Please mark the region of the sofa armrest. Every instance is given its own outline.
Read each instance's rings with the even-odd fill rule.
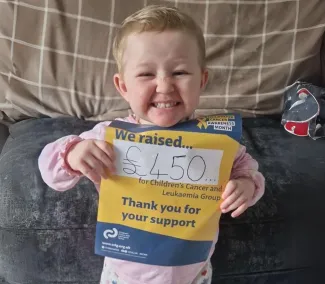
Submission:
[[[9,131],[7,126],[1,123],[0,124],[0,154],[1,152],[3,147],[6,141],[8,136],[9,136]]]

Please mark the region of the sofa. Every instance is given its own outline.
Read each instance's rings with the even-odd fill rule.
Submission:
[[[82,284],[99,283],[103,258],[94,254],[94,244],[98,195],[92,183],[83,178],[74,189],[63,193],[55,192],[42,181],[38,168],[37,160],[41,150],[48,143],[67,134],[78,134],[94,126],[97,122],[127,115],[130,109],[114,89],[112,78],[116,68],[112,55],[112,40],[123,19],[145,5],[156,4],[175,5],[193,16],[203,29],[206,41],[208,67],[210,72],[209,82],[200,100],[199,115],[236,112],[243,115],[243,130],[242,143],[257,160],[266,179],[266,191],[262,199],[238,219],[232,219],[229,214],[222,215],[219,241],[212,259],[214,269],[213,284],[275,283],[286,284],[325,283],[322,279],[324,238],[323,227],[325,150],[323,139],[315,141],[307,137],[297,137],[285,131],[281,124],[283,100],[287,88],[299,79],[325,88],[324,34],[325,28],[325,0],[260,0],[256,1],[238,0],[193,1],[123,0],[44,0],[0,0],[0,245],[0,283],[13,284],[34,284],[59,283]]]

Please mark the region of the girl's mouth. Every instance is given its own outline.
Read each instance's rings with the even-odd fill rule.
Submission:
[[[152,107],[153,106],[156,108],[162,109],[165,108],[171,108],[179,105],[181,103],[179,102],[168,102],[166,103],[158,102],[156,103],[152,103]]]

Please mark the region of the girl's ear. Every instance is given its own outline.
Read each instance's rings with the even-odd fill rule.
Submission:
[[[202,72],[201,77],[201,83],[200,85],[202,91],[206,86],[208,81],[209,76],[208,69],[204,69]]]
[[[113,75],[113,78],[114,84],[117,90],[126,101],[128,101],[128,93],[126,85],[121,74],[117,73]]]

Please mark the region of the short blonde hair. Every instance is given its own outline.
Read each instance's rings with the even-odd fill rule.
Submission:
[[[197,42],[199,53],[199,62],[202,68],[205,68],[205,43],[203,34],[201,29],[193,19],[188,15],[180,11],[176,8],[157,5],[150,5],[136,12],[125,19],[114,40],[113,47],[113,54],[118,66],[119,72],[122,72],[122,65],[125,42],[128,36],[133,33],[139,33],[149,31],[154,31],[161,32],[167,30],[183,31],[193,36]]]

